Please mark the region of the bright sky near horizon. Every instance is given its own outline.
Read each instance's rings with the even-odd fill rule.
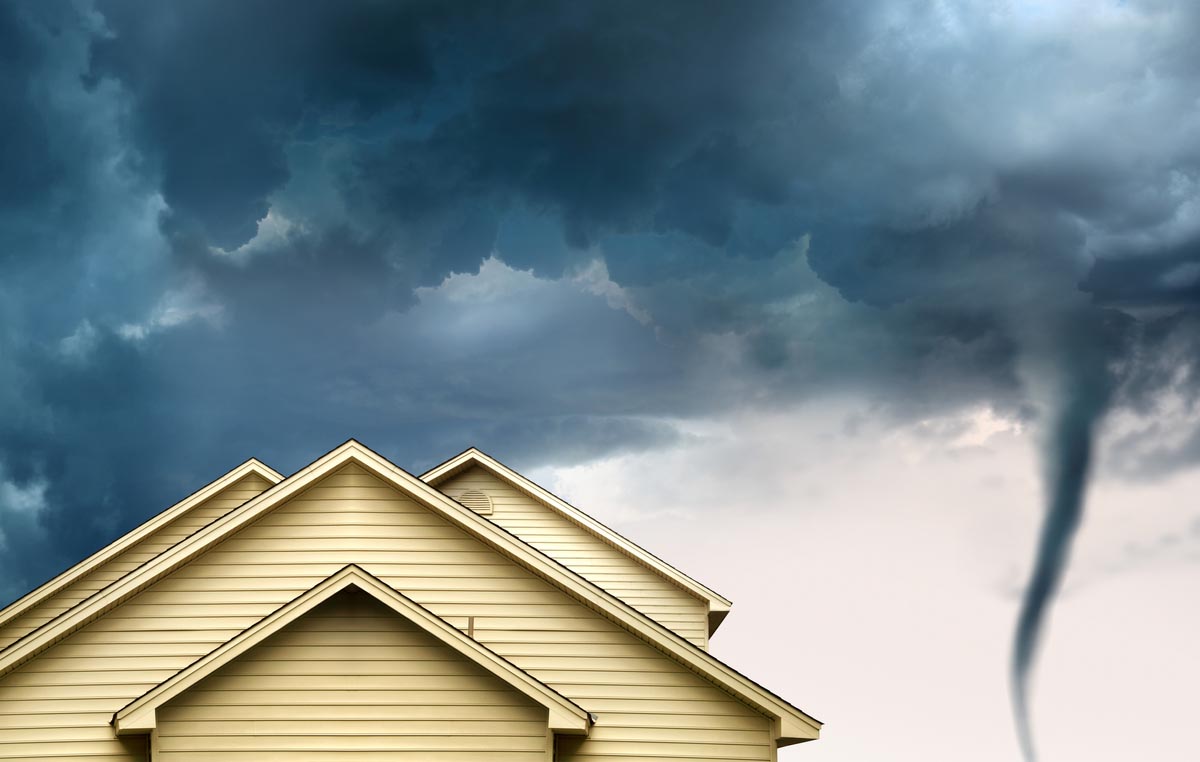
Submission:
[[[780,760],[828,762],[959,760],[1007,762],[1018,758],[1008,702],[1008,659],[1019,594],[1031,559],[1041,497],[1034,433],[997,425],[984,411],[889,430],[871,423],[870,410],[846,401],[761,414],[735,415],[694,430],[695,440],[663,452],[623,456],[574,468],[540,470],[532,476],[734,600],[734,609],[713,639],[713,653],[826,721],[820,742],[781,750]],[[1035,684],[1035,729],[1041,752],[1047,760],[1192,760],[1192,696],[1200,678],[1200,609],[1196,605],[1200,536],[1200,472],[1192,471],[1158,483],[1097,478],[1064,592],[1056,603]]]

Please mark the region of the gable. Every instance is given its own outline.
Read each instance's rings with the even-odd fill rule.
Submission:
[[[545,762],[547,744],[547,709],[409,622],[367,594],[353,589],[344,591],[205,678],[160,709],[151,758],[164,762],[210,759],[215,752],[230,762],[278,758],[303,762],[328,759],[335,754],[387,754],[390,760],[470,760],[506,762]]]
[[[430,594],[446,602],[428,606],[442,616],[487,617],[488,623],[475,637],[492,630],[488,644],[511,643],[543,650],[561,642],[592,644],[618,642],[653,660],[654,672],[669,672],[669,685],[642,682],[623,659],[605,660],[584,670],[575,682],[552,672],[534,675],[574,700],[576,686],[600,686],[579,692],[598,702],[615,697],[621,705],[639,700],[666,708],[662,726],[666,734],[686,726],[672,717],[696,713],[688,693],[693,689],[715,691],[724,700],[697,699],[707,705],[758,716],[771,727],[769,736],[780,745],[817,737],[819,723],[751,681],[485,519],[457,504],[352,440],[195,534],[0,653],[0,702],[24,700],[20,692],[6,696],[7,687],[45,687],[51,700],[110,699],[119,692],[131,700],[130,685],[147,689],[181,667],[155,673],[140,655],[149,646],[153,653],[179,660],[182,648],[193,649],[192,659],[231,637],[269,606],[264,600],[290,581],[338,558],[361,557],[370,571],[405,592],[408,579],[434,580]],[[288,546],[231,548],[225,542],[244,538],[241,531],[260,528],[267,517],[306,512],[401,517],[399,527],[413,523],[402,517],[416,513],[403,504],[415,506],[483,549],[452,554],[447,564],[442,553],[418,550],[400,552],[353,542],[327,550],[290,550]],[[562,597],[548,606],[575,606],[532,612],[530,604],[492,598],[472,603],[469,596],[491,590],[490,566],[501,580],[541,581]],[[44,662],[60,646],[81,637],[102,648],[88,654],[90,661],[61,663],[49,669]],[[164,591],[174,583],[189,599],[136,608],[146,594]],[[322,497],[311,493],[335,473],[351,479]],[[194,607],[189,595],[206,590],[216,593]],[[363,476],[374,477],[383,487],[351,483]],[[220,605],[225,592],[237,592],[239,602]],[[396,511],[376,507],[374,502],[400,501]],[[468,602],[447,596],[443,592],[468,593]],[[467,587],[441,588],[444,577]],[[243,577],[266,584],[240,587]],[[33,673],[55,673],[50,684]],[[395,565],[395,573],[370,567]],[[99,683],[95,690],[71,690]],[[0,743],[0,759],[10,751]],[[222,551],[242,556],[217,556]]]
[[[493,676],[548,711],[548,728],[555,732],[578,733],[587,731],[591,720],[584,710],[484,647],[408,597],[401,594],[358,566],[350,565],[300,595],[130,703],[114,715],[112,724],[119,735],[153,730],[156,726],[157,711],[218,671],[301,619],[312,615],[336,597],[352,593],[374,601],[375,609],[404,619],[403,629],[417,634],[411,637],[428,638]],[[345,647],[351,642],[350,632],[371,632],[378,617],[368,617],[349,629],[337,648]],[[349,668],[353,674],[363,674],[355,668]]]
[[[534,505],[547,509],[549,513],[563,519],[573,538],[579,534],[569,529],[572,525],[583,531],[584,535],[598,540],[641,564],[644,569],[652,571],[705,603],[707,607],[707,620],[705,628],[705,640],[716,630],[727,615],[732,605],[730,601],[717,593],[525,477],[474,447],[422,474],[421,479],[432,486],[444,485],[458,475],[467,471],[482,471],[512,489],[514,495],[531,498]],[[531,539],[538,536],[539,527],[531,527],[528,535]],[[594,566],[597,562],[586,556],[572,560],[589,561]],[[571,559],[570,550],[560,551],[564,559]],[[671,617],[675,613],[668,610],[658,612]],[[470,494],[483,495],[478,490],[467,490]],[[664,605],[662,601],[657,601],[658,606]],[[703,648],[707,643],[697,643]]]
[[[278,483],[284,477],[253,458],[219,478],[12,604],[0,612],[0,650],[92,595],[207,524]]]
[[[491,511],[488,518],[544,553],[700,647],[708,648],[708,603],[601,538],[597,535],[479,465],[473,465],[452,475],[436,485],[443,492],[459,501],[467,493],[480,493],[490,498]]]

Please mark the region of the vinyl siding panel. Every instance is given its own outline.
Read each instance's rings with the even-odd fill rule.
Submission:
[[[473,466],[437,485],[442,492],[456,498],[468,491],[476,490],[486,494],[492,499],[493,511],[489,519],[656,621],[703,648],[707,648],[708,623],[706,602],[543,503],[479,466]]]
[[[30,739],[0,728],[0,759],[63,758],[86,753],[131,760],[146,759],[134,742],[114,740],[108,721],[116,710],[349,563],[355,563],[463,630],[472,616],[476,638],[599,717],[588,740],[560,740],[560,762],[607,759],[634,762],[662,760],[773,760],[768,720],[711,683],[434,513],[351,464],[326,478],[0,679],[0,717],[37,715],[56,729]],[[356,680],[355,700],[366,706],[383,706],[396,699],[388,677],[363,675]],[[421,683],[415,676],[406,686],[440,701],[462,686],[447,676]],[[373,639],[394,630],[391,621],[359,620],[353,635],[364,646],[379,646]],[[234,683],[239,691],[293,689],[299,686],[287,675],[256,677],[254,686]],[[341,644],[347,632],[312,632],[304,649]],[[331,704],[349,698],[332,682],[323,684]],[[744,733],[735,740],[724,732],[731,724]]]
[[[251,474],[226,488],[133,546],[0,627],[0,650],[131,571],[202,527],[274,485],[260,476]]]
[[[311,762],[364,753],[385,753],[388,760],[427,760],[431,762],[546,762],[547,710],[362,592],[343,592],[225,666],[159,710],[153,759],[171,762],[211,759],[214,752],[222,759],[289,760]]]

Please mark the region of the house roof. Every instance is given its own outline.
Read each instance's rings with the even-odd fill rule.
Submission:
[[[592,721],[587,711],[467,635],[433,613],[356,565],[348,565],[211,652],[156,686],[114,714],[112,722],[118,735],[150,732],[156,727],[156,709],[185,692],[204,679],[337,594],[352,588],[363,591],[459,654],[496,676],[513,688],[548,710],[549,728],[557,733],[586,734]]]
[[[712,634],[729,613],[732,602],[621,535],[615,531],[475,447],[471,447],[421,475],[421,480],[436,487],[453,476],[473,466],[481,467],[609,544],[708,604],[708,635]]]
[[[821,723],[680,636],[482,516],[465,507],[353,439],[349,440],[273,487],[211,523],[82,602],[0,651],[0,675],[7,673],[72,632],[100,616],[318,481],[348,463],[355,463],[545,579],[681,663],[774,720],[774,737],[779,746],[817,738]]]
[[[244,462],[93,554],[12,603],[0,611],[0,627],[71,585],[78,580],[148,537],[152,534],[247,476],[257,475],[274,485],[284,480],[284,476],[254,457]]]

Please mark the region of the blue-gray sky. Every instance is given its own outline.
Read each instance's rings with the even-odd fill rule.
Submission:
[[[10,599],[252,454],[288,472],[352,435],[415,472],[474,443],[518,467],[569,469],[688,446],[696,423],[853,397],[883,429],[980,411],[1042,434],[1047,502],[1061,514],[1040,540],[1049,569],[1067,553],[1096,429],[1124,414],[1146,422],[1113,440],[1108,470],[1131,482],[1171,479],[1200,460],[1200,434],[1164,429],[1195,403],[1200,246],[1200,15],[1186,2],[443,3],[439,2],[145,2],[0,0],[0,594]],[[1037,579],[1023,621],[1038,620]],[[1039,581],[1049,595],[1060,583],[1052,572]]]

